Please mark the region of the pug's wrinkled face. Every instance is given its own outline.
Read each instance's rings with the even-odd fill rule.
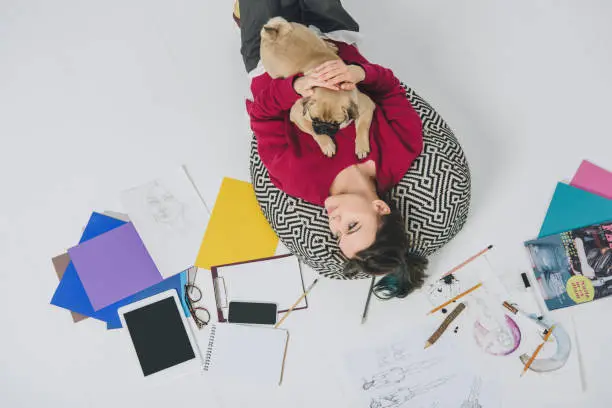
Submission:
[[[341,129],[347,126],[358,117],[358,108],[356,102],[356,93],[353,91],[335,91],[324,88],[315,88],[313,95],[302,99],[303,109],[303,113],[306,119],[311,121],[315,133],[319,135],[326,135],[333,137]]]

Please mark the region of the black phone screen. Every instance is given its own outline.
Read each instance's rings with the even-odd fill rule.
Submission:
[[[231,301],[229,305],[229,309],[228,322],[233,323],[267,324],[272,325],[276,323],[277,313],[277,305],[271,303],[241,302]]]

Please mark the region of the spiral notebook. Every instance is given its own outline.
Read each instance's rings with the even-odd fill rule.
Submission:
[[[225,323],[227,324],[211,324],[207,346],[202,343],[203,365],[203,370],[217,378],[222,377],[252,382],[271,383],[281,384],[288,337],[287,330],[263,327],[249,326]]]

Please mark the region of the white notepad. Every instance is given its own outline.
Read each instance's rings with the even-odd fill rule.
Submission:
[[[202,349],[204,362],[203,367],[204,371],[216,378],[229,378],[234,380],[273,384],[281,384],[285,354],[288,340],[288,331],[281,329],[239,325],[226,323],[211,325],[208,342]]]

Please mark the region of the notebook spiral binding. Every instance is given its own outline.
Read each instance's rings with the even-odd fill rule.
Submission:
[[[214,345],[216,329],[216,325],[211,325],[209,341],[205,356],[203,368],[204,371],[208,371],[209,367],[210,367],[211,361]]]

